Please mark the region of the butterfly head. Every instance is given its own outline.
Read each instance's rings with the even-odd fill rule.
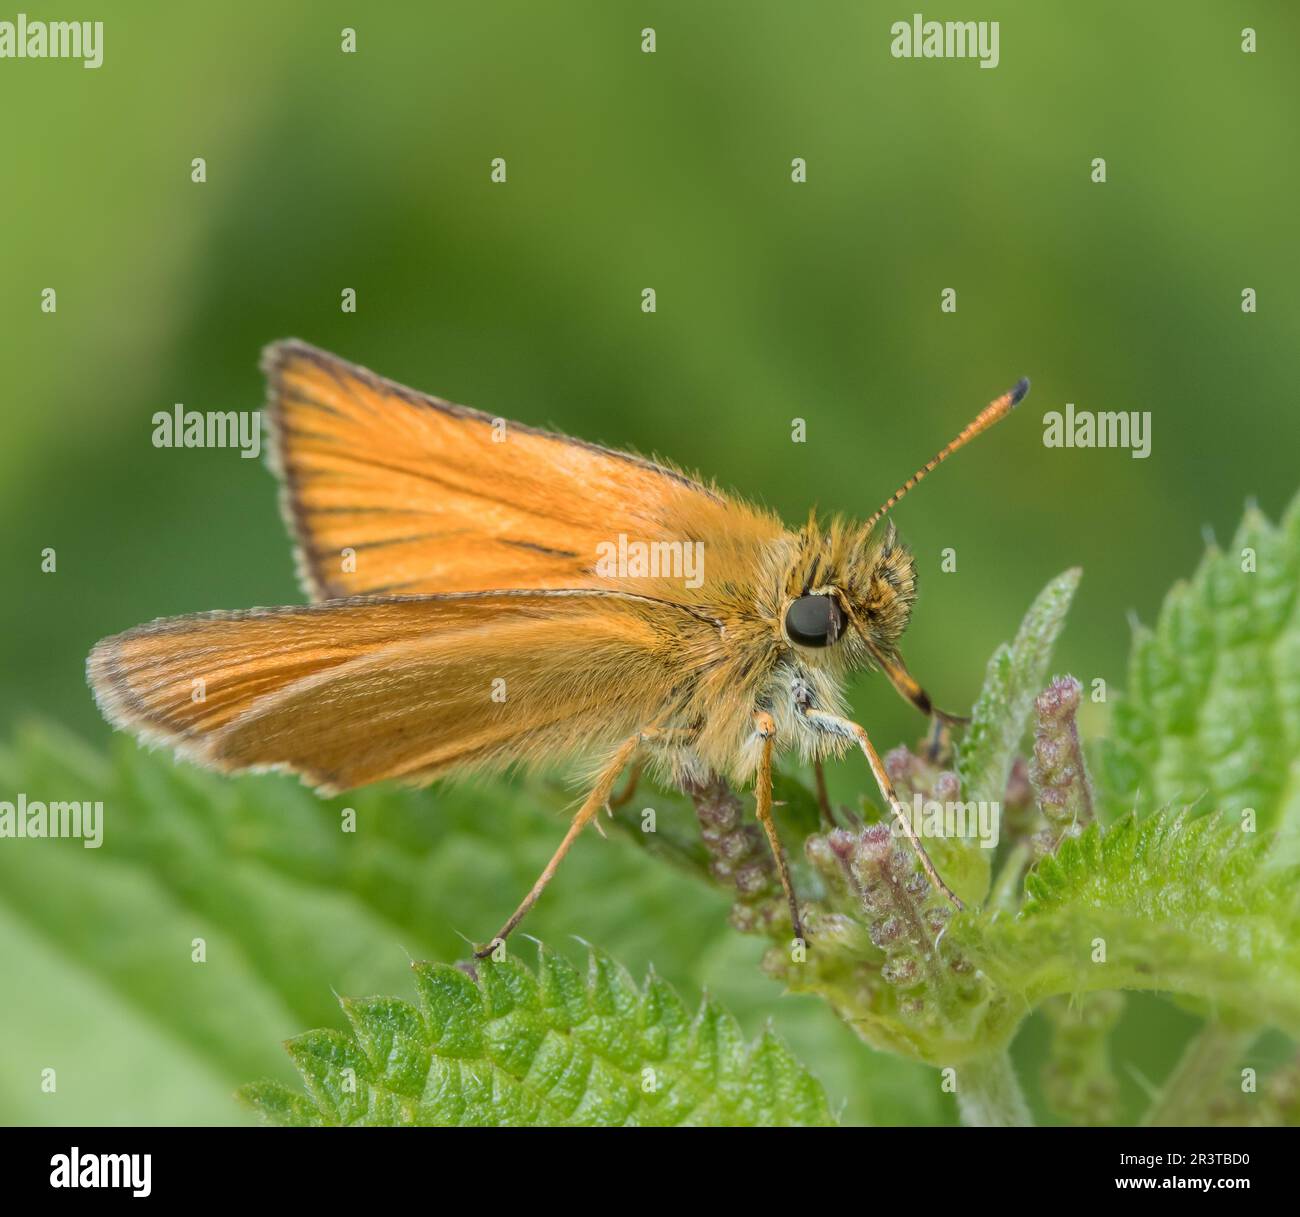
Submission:
[[[860,529],[837,519],[823,527],[813,517],[798,535],[797,548],[784,581],[781,621],[782,637],[808,661],[818,663],[818,656],[839,669],[868,667],[896,655],[898,641],[909,622],[916,591],[915,563],[911,552],[898,540],[892,521],[879,529]]]

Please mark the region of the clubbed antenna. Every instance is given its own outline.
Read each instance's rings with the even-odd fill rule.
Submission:
[[[1006,416],[1028,393],[1030,386],[1029,379],[1022,377],[1014,387],[988,404],[958,435],[910,478],[870,516],[864,528],[864,535],[909,491],[921,480],[947,458],[970,441]]]

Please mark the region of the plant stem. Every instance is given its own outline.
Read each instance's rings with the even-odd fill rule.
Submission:
[[[995,1053],[969,1060],[959,1067],[957,1091],[959,1113],[963,1125],[974,1127],[1026,1127],[1034,1124],[1007,1050],[1003,1048]]]
[[[1030,848],[1026,842],[1017,842],[1008,853],[1001,869],[994,882],[986,904],[988,910],[999,910],[1014,911],[1021,892],[1020,883],[1025,866],[1030,858]]]
[[[1194,1126],[1204,1123],[1209,1103],[1221,1094],[1231,1069],[1246,1053],[1257,1034],[1257,1029],[1244,1030],[1209,1021],[1192,1039],[1140,1123],[1145,1126]]]

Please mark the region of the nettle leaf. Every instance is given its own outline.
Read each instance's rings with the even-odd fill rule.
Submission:
[[[32,798],[103,800],[102,847],[69,840],[8,842],[0,851],[0,955],[33,981],[0,1010],[0,1035],[10,1046],[7,1063],[34,1076],[54,1058],[77,1083],[58,1089],[59,1118],[67,1123],[165,1123],[179,1111],[208,1124],[256,1118],[233,1101],[234,1089],[251,1078],[273,1078],[294,1087],[297,1076],[281,1044],[304,1027],[349,1028],[335,993],[401,993],[409,983],[409,958],[456,958],[470,937],[494,930],[551,855],[567,821],[572,789],[541,776],[411,790],[383,785],[323,801],[292,779],[275,775],[221,778],[119,737],[107,751],[91,747],[51,723],[32,723],[0,746],[0,787]],[[530,931],[551,940],[576,930],[592,940],[617,942],[620,955],[641,972],[653,958],[663,975],[693,992],[708,985],[747,1029],[771,1022],[854,1122],[935,1122],[943,1117],[942,1099],[915,1082],[915,1065],[857,1052],[851,1031],[815,1002],[774,1002],[768,987],[754,983],[752,947],[730,929],[727,893],[699,880],[708,860],[691,804],[643,786],[639,798],[608,822],[646,851],[592,834],[573,848],[561,876],[529,918]],[[25,1124],[49,1118],[49,1095],[14,1087],[0,1093],[0,1120]],[[107,1056],[76,1029],[84,1018],[110,1030],[116,1050]],[[748,800],[738,807],[737,820],[758,837],[758,858],[769,856]],[[658,832],[642,831],[641,808],[658,811]],[[315,1110],[300,1093],[286,1101],[289,1113]],[[156,1080],[149,1088],[129,1084],[143,1070]],[[676,865],[652,864],[643,852],[665,856]]]
[[[703,1126],[822,1125],[834,1123],[821,1087],[769,1031],[747,1045],[737,1022],[707,998],[692,1017],[671,989],[652,972],[640,989],[622,967],[592,950],[585,977],[563,957],[541,947],[536,975],[515,959],[479,962],[473,976],[457,967],[433,963],[414,963],[419,1006],[393,998],[340,999],[352,1033],[317,1029],[288,1041],[287,1048],[308,1092],[305,1097],[274,1081],[245,1086],[240,1093],[268,1122],[285,1125],[533,1125],[556,1126],[679,1125]]]
[[[972,720],[958,748],[957,765],[964,799],[1001,803],[1013,762],[1027,726],[1034,699],[1044,686],[1051,654],[1083,572],[1073,567],[1049,582],[1030,607],[1013,642],[1000,645],[989,661],[985,681],[972,713]]]
[[[1281,846],[1297,857],[1295,829],[1300,828],[1300,785],[1293,780],[1293,760],[1300,752],[1300,499],[1296,497],[1279,525],[1271,524],[1256,508],[1249,508],[1234,539],[1226,549],[1210,548],[1191,580],[1177,584],[1167,595],[1154,628],[1139,628],[1132,643],[1128,692],[1115,701],[1102,772],[1107,804],[1114,814],[1173,804],[1235,813],[1254,808],[1260,827],[1286,829]]]
[[[1027,878],[1024,908],[1015,919],[966,914],[954,920],[950,935],[995,983],[1033,1005],[1052,995],[1108,989],[1159,990],[1205,1000],[1221,1012],[1276,1026],[1293,1035],[1300,1033],[1300,866],[1277,864],[1267,835],[1245,831],[1235,818],[1162,811],[1142,819],[1130,815],[1108,829],[1096,823],[1040,860]]]

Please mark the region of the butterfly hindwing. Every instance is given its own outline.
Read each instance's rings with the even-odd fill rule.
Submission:
[[[222,771],[287,768],[324,791],[342,790],[387,778],[423,783],[448,772],[594,751],[639,729],[654,707],[652,690],[671,678],[671,662],[659,642],[671,633],[681,609],[614,596],[535,594],[531,595],[361,598],[293,608],[207,613],[161,620],[101,641],[88,658],[88,676],[105,717],[150,742],[171,745],[183,756]]]

